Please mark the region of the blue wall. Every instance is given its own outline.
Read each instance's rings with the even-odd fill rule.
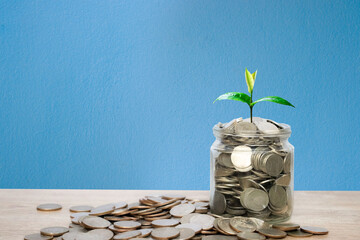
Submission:
[[[243,69],[258,70],[254,98],[270,95],[282,96],[296,105],[296,109],[269,103],[260,103],[254,108],[255,115],[290,124],[294,130],[290,140],[296,149],[296,172],[295,185],[297,190],[360,190],[360,123],[360,83],[360,1],[131,1],[0,1],[0,188],[96,188],[119,189],[209,189],[209,148],[213,141],[212,126],[220,121],[225,122],[240,116],[249,117],[247,106],[241,103],[226,101],[211,104],[217,96],[228,91],[246,91]]]

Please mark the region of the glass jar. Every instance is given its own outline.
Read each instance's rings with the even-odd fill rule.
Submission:
[[[253,123],[248,119],[235,119],[230,122],[225,124],[219,123],[213,127],[213,132],[216,139],[212,145],[210,151],[210,159],[211,163],[210,172],[210,207],[213,214],[225,217],[242,216],[255,217],[271,223],[287,221],[292,214],[293,206],[294,147],[287,141],[291,134],[291,129],[289,125],[277,123],[271,120],[253,117]]]

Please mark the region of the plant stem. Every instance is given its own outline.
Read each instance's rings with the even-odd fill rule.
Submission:
[[[253,111],[253,106],[250,105],[250,116],[251,124],[253,121],[252,117],[253,113],[252,115]],[[252,93],[251,91],[250,98],[250,104],[252,103]]]
[[[251,124],[253,121],[252,117],[253,113],[252,115],[253,109],[252,105],[250,108],[250,114]]]

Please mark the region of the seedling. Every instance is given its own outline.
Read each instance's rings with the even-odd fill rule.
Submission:
[[[255,80],[257,75],[257,71],[251,74],[246,68],[245,71],[245,79],[248,87],[248,91],[250,94],[250,96],[245,93],[235,92],[230,92],[220,95],[214,102],[218,101],[219,100],[231,100],[240,101],[248,104],[248,105],[250,109],[250,116],[251,122],[253,122],[252,118],[254,105],[260,102],[267,101],[276,103],[293,107],[295,108],[296,107],[286,100],[280,97],[274,96],[269,96],[261,98],[255,101],[252,100],[253,96],[253,91]]]

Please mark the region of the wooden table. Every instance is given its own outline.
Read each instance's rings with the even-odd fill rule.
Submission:
[[[134,202],[146,195],[160,195],[166,193],[177,193],[185,195],[189,198],[204,199],[208,199],[209,191],[166,191],[136,190],[18,190],[0,189],[0,240],[18,240],[23,239],[24,235],[38,232],[42,227],[57,226],[68,226],[69,222],[69,207],[75,205],[80,205],[85,204],[94,206],[117,201],[125,201],[129,203]],[[302,225],[309,225],[326,227],[331,231],[327,236],[315,236],[306,239],[360,239],[360,192],[311,192],[297,191],[295,194],[295,207],[293,216],[291,221]],[[38,204],[51,202],[60,204],[64,207],[61,211],[51,212],[40,212],[35,209]],[[289,237],[286,239],[293,239]]]

